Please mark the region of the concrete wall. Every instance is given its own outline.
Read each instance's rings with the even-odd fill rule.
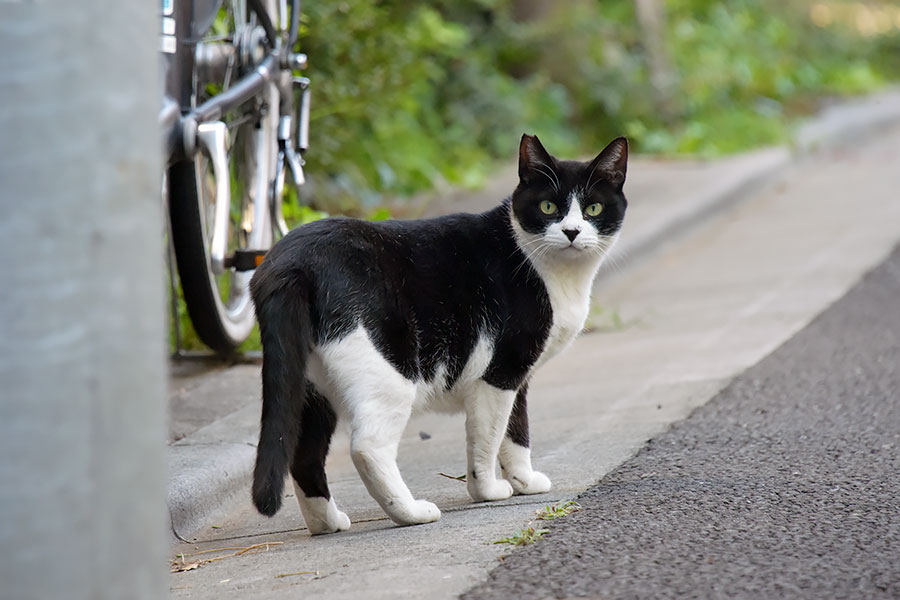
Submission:
[[[0,597],[21,599],[160,598],[165,596],[166,521],[163,450],[165,438],[165,325],[160,163],[155,122],[159,104],[158,65],[159,2],[90,0],[79,2],[0,2],[0,361]]]

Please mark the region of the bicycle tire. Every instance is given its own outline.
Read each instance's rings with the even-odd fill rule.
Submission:
[[[177,265],[186,307],[195,331],[202,342],[221,355],[231,354],[249,335],[255,322],[255,317],[248,296],[246,308],[232,313],[226,309],[218,293],[216,281],[210,266],[209,250],[199,194],[197,168],[193,160],[185,160],[174,164],[169,168],[167,180],[169,186],[171,230]]]

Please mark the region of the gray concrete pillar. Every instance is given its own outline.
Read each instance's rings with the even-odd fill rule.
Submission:
[[[0,599],[156,599],[166,594],[165,423],[165,325],[160,166],[155,118],[159,106],[158,59],[159,2],[139,0],[87,0],[76,2],[0,2],[0,369]]]

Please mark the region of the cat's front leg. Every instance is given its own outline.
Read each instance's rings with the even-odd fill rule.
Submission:
[[[501,390],[480,380],[473,387],[472,393],[468,394],[465,400],[467,447],[467,488],[470,495],[475,501],[493,501],[505,499],[512,495],[513,490],[508,481],[496,477],[497,456],[515,398],[515,391]]]
[[[501,470],[505,479],[510,483],[516,494],[535,494],[548,492],[551,488],[551,483],[548,477],[532,468],[526,398],[527,392],[527,383],[519,389],[509,420],[505,435],[501,445],[499,454]]]

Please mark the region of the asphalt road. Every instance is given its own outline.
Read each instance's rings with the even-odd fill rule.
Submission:
[[[535,544],[510,553],[485,581],[462,598],[900,598],[900,251],[897,247],[891,256],[816,320],[762,361],[742,374],[709,403],[659,437],[578,499],[583,510],[550,523],[551,532]]]

